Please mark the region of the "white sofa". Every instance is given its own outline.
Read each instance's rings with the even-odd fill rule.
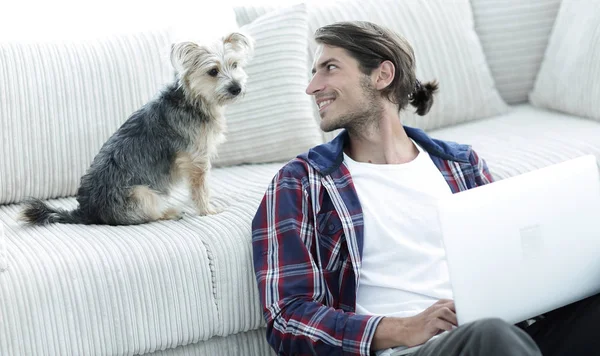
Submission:
[[[0,43],[0,221],[5,227],[0,240],[0,355],[265,355],[273,353],[268,345],[252,267],[250,223],[266,187],[278,169],[297,154],[332,137],[319,131],[312,101],[304,93],[314,46],[310,36],[316,27],[335,20],[364,19],[382,23],[404,34],[415,46],[420,80],[440,79],[441,93],[430,115],[419,118],[406,112],[404,124],[423,128],[434,137],[471,144],[486,161],[495,179],[502,179],[588,153],[600,156],[600,36],[599,1],[587,0],[541,0],[525,3],[518,0],[374,0],[346,2],[341,5],[312,1],[304,5],[272,7],[237,7],[231,10],[242,30],[256,39],[256,55],[249,68],[248,94],[243,100],[227,109],[229,139],[222,147],[210,180],[215,204],[226,209],[216,216],[200,217],[191,214],[180,220],[125,227],[58,225],[25,228],[16,221],[20,201],[29,195],[47,200],[56,206],[73,207],[79,179],[102,144],[130,113],[154,95],[159,88],[174,77],[165,55],[170,43],[182,36],[167,29],[71,42]],[[175,201],[192,208],[183,189],[175,193]],[[579,21],[566,20],[575,15]]]

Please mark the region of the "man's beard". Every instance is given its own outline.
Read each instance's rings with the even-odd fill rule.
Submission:
[[[379,93],[371,83],[369,76],[365,75],[360,78],[360,85],[362,90],[363,98],[360,102],[355,104],[353,110],[327,121],[321,121],[321,129],[325,132],[329,132],[343,128],[347,129],[350,133],[354,132],[359,133],[368,130],[376,129],[382,114],[383,110],[382,106],[378,100]]]

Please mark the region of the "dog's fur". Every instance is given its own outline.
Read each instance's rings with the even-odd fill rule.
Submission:
[[[181,217],[180,209],[166,208],[165,204],[173,185],[184,179],[188,179],[192,197],[199,215],[213,214],[218,211],[210,204],[207,177],[211,167],[211,160],[216,154],[218,145],[224,141],[226,126],[223,107],[243,95],[247,76],[243,69],[253,50],[253,42],[251,38],[240,33],[234,32],[207,46],[201,46],[193,42],[180,42],[171,47],[171,62],[177,73],[176,81],[162,90],[157,97],[132,114],[103,146],[82,178],[77,196],[78,208],[72,211],[53,209],[38,199],[27,199],[20,218],[29,224],[68,223],[122,225],[140,224],[161,219],[177,219]]]

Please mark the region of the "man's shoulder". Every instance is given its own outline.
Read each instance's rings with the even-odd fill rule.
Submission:
[[[348,138],[347,130],[342,130],[336,137],[329,141],[318,145],[311,148],[307,151],[297,156],[297,158],[305,162],[311,168],[323,176],[329,175],[337,169],[338,169],[343,159],[343,148]]]
[[[450,140],[445,140],[434,138],[431,139],[439,146],[442,147],[445,152],[450,152],[458,156],[466,155],[467,157],[470,153],[473,147],[469,144]]]
[[[304,154],[302,154],[294,158],[289,161],[280,168],[277,175],[281,178],[293,178],[301,180],[303,178],[308,176],[309,172],[312,168],[309,163]]]
[[[449,140],[444,140],[432,137],[422,129],[405,126],[405,130],[410,138],[414,140],[429,153],[441,159],[456,161],[465,163],[469,163],[472,150],[471,145]]]
[[[480,163],[481,159],[476,151],[471,144],[458,142],[454,141],[437,139],[432,139],[441,149],[444,152],[450,155],[454,158],[454,161],[458,162],[463,167],[468,166],[477,167]]]
[[[442,147],[444,151],[450,153],[454,156],[458,158],[465,163],[475,164],[476,165],[480,159],[477,153],[472,144],[468,143],[458,142],[449,140],[433,139],[432,137],[433,142],[434,140],[438,146]]]
[[[290,181],[302,182],[303,185],[308,184],[314,184],[307,181],[311,176],[323,176],[330,173],[324,172],[333,161],[330,154],[332,143],[328,142],[313,147],[306,151],[298,155],[284,164],[278,171],[272,180],[271,184],[285,180]]]
[[[447,153],[453,157],[457,161],[465,163],[472,163],[472,159],[474,152],[473,148],[471,144],[453,141],[449,140],[433,139],[439,147],[441,147],[443,152]]]

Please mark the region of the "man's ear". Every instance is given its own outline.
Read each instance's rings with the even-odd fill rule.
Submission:
[[[395,76],[395,66],[391,61],[387,60],[382,62],[376,70],[375,86],[377,90],[381,90],[385,88],[391,84]]]

